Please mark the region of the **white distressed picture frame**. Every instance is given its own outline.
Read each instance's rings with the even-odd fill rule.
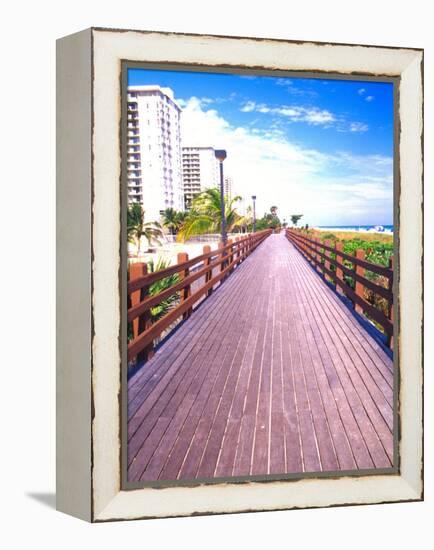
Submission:
[[[422,296],[423,214],[423,50],[413,49],[293,42],[289,41],[101,29],[94,28],[60,39],[57,48],[57,429],[57,506],[60,510],[91,522],[201,514],[419,500],[423,498],[423,395],[422,334],[423,312]],[[399,77],[399,243],[399,414],[399,473],[384,475],[221,484],[122,490],[120,435],[121,356],[119,339],[120,315],[121,157],[120,132],[121,106],[121,65],[124,60],[141,62],[289,71]]]

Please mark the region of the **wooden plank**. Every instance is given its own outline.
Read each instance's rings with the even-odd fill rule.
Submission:
[[[367,356],[373,361],[378,369],[383,372],[386,380],[390,380],[390,373],[393,368],[392,362],[389,357],[375,340],[371,338],[366,338],[366,330],[358,323],[354,321],[354,317],[348,308],[342,307],[342,303],[336,294],[330,293],[326,293],[327,299],[336,313],[338,318],[345,324],[345,328],[351,335],[354,339],[353,342],[357,340],[365,351]],[[318,287],[323,283],[316,278],[312,278],[312,285]]]
[[[345,383],[335,365],[336,355],[332,342],[325,331],[323,324],[316,323],[312,326],[318,346],[318,350],[321,356],[328,382],[331,389],[335,397],[335,401],[349,441],[358,467],[361,468],[370,468],[375,467],[365,442],[352,404],[345,391]],[[314,320],[318,311],[314,311]]]
[[[328,333],[333,351],[333,362],[343,383],[345,391],[362,432],[374,463],[378,467],[390,466],[377,430],[382,431],[389,447],[392,443],[391,438],[383,419],[379,414],[373,401],[354,365],[354,360],[358,360],[356,355],[349,355],[347,350],[343,347],[341,339],[345,337],[344,333],[336,330],[334,319],[328,317],[324,311],[319,305],[318,301],[321,297],[317,293],[315,297],[311,296],[311,303],[316,305],[318,318],[323,322],[322,332]],[[321,292],[327,292],[327,287],[321,287]]]
[[[295,381],[296,351],[294,348],[294,341],[291,336],[294,332],[292,318],[290,314],[290,309],[293,303],[293,296],[289,292],[286,300],[282,300],[282,311],[281,337],[282,341],[285,345],[282,346],[282,379],[283,402],[285,446],[286,472],[291,473],[301,472],[304,470],[300,423],[297,408],[297,399],[295,389]],[[286,277],[286,271],[282,277]]]
[[[244,403],[243,416],[240,428],[237,450],[234,467],[234,475],[245,476],[251,475],[252,471],[252,459],[254,446],[258,400],[260,388],[261,372],[260,368],[265,341],[266,323],[263,322],[266,316],[268,301],[268,293],[265,283],[257,290],[257,299],[260,301],[256,323],[257,334],[256,343],[253,353],[252,366]],[[257,265],[257,272],[261,273],[263,281],[264,274],[261,267],[268,264],[264,260],[261,265]],[[267,246],[271,246],[271,242]]]
[[[349,315],[348,310],[342,307],[341,302],[337,302],[332,292],[320,292],[319,295],[323,303],[323,311],[329,311],[333,316],[333,322],[337,321],[337,325],[342,329],[346,342],[348,339],[347,334],[351,334],[351,347],[356,351],[359,358],[362,359],[366,367],[366,376],[373,378],[390,404],[392,404],[393,398],[393,380],[390,374],[390,358],[387,357],[386,364],[382,361],[375,361],[378,356],[374,353],[367,353],[378,349],[378,345],[371,347],[360,345],[360,338],[356,335],[361,334],[363,337],[363,341],[373,343],[373,339],[367,336],[366,331],[360,332],[360,326],[356,321],[353,316]],[[318,281],[312,280],[312,288],[322,289],[322,285],[318,285]],[[346,316],[341,316],[344,311]],[[343,320],[349,321],[344,324]],[[375,365],[374,369],[367,367],[371,367]]]
[[[211,342],[209,349],[202,349],[202,352],[196,355],[191,367],[187,372],[181,374],[177,373],[157,402],[152,408],[146,418],[146,422],[142,423],[135,436],[129,443],[132,454],[135,449],[135,440],[137,441],[140,446],[131,464],[129,469],[131,476],[135,479],[140,479],[142,474],[145,469],[148,462],[152,457],[156,447],[148,445],[147,438],[152,437],[156,438],[155,432],[157,431],[159,436],[158,443],[166,432],[158,430],[158,419],[163,418],[167,418],[173,427],[176,423],[175,416],[179,418],[182,413],[182,409],[181,405],[186,398],[189,391],[194,395],[207,373],[207,365],[203,363],[206,359],[208,351],[212,354],[219,351],[219,342]],[[192,401],[187,399],[186,409],[188,410],[188,405],[192,406]],[[168,426],[163,426],[164,431]]]
[[[272,348],[273,314],[273,309],[274,279],[270,277],[268,290],[267,309],[264,319],[265,329],[264,340],[259,365],[260,371],[259,390],[258,394],[255,418],[256,418],[251,469],[251,475],[263,475],[268,473],[269,465],[270,412],[271,388]]]
[[[385,398],[371,377],[369,371],[366,370],[358,355],[354,351],[348,339],[337,323],[333,323],[333,327],[329,327],[330,332],[335,331],[337,338],[335,338],[337,350],[345,366],[354,387],[359,395],[364,408],[381,441],[389,441],[386,447],[386,451],[391,457],[393,453],[393,447],[392,442],[389,437],[393,424],[393,411],[391,405]],[[328,323],[333,322],[330,317],[326,317]]]
[[[341,317],[338,310],[334,308],[329,296],[324,295],[321,299],[323,300],[323,311],[329,311],[332,316],[333,321],[342,332],[341,334],[345,334],[345,341],[358,356],[357,363],[362,360],[364,375],[373,380],[391,407],[393,400],[393,377],[389,368],[390,358],[386,364],[378,358],[373,348],[368,345],[362,346],[361,341],[363,342],[356,331],[352,330],[356,324],[354,318],[347,319],[351,322],[345,322],[345,317]],[[366,335],[363,335],[366,342]]]
[[[255,296],[253,301],[243,297],[244,303],[250,303],[250,306],[239,319],[243,328],[241,336],[245,338],[245,343],[240,372],[232,401],[217,463],[215,472],[216,476],[238,475],[235,468],[236,456],[242,452],[242,446],[239,445],[242,422],[247,394],[253,368],[254,354],[258,336],[259,326],[261,319],[257,312],[261,306],[260,291],[264,282],[264,268],[259,272],[255,270],[251,270],[245,284],[246,295]],[[251,453],[249,448],[248,453],[249,458]]]
[[[310,308],[310,303],[302,284],[299,279],[298,284],[299,293],[305,298],[300,301],[301,310],[300,315],[304,320],[303,325],[307,346],[311,354],[312,368],[308,374],[311,380],[311,385],[316,384],[316,389],[309,390],[314,395],[318,391],[319,399],[318,405],[321,423],[327,422],[327,430],[330,435],[330,441],[319,441],[319,448],[324,469],[333,469],[333,463],[337,461],[334,469],[350,470],[356,467],[354,458],[337,405],[336,401],[327,378],[324,365],[319,351],[323,343],[315,338],[315,333],[317,320]],[[317,432],[322,429],[320,423]],[[321,408],[324,412],[324,418],[322,414]]]
[[[181,337],[175,334],[165,345],[163,349],[158,350],[152,362],[146,363],[139,372],[128,383],[128,402],[129,416],[133,415],[145,399],[150,390],[157,385],[169,368],[173,371],[177,367],[193,353],[192,349],[203,336],[205,332],[214,321],[218,320],[220,316],[225,314],[226,309],[232,301],[231,293],[238,293],[243,284],[241,277],[228,281],[229,289],[214,305],[214,301],[204,305],[189,322],[188,331],[182,333]],[[187,337],[191,334],[194,338]]]
[[[282,298],[285,287],[281,278],[275,277],[274,309],[273,330],[273,339],[271,344],[272,352],[271,398],[270,407],[269,448],[269,474],[280,474],[286,472],[285,424],[285,420],[283,396],[283,372],[282,349],[283,345],[282,336],[282,308],[283,302]],[[277,255],[275,265],[278,270],[282,261],[281,255]]]
[[[207,384],[203,386],[204,391],[198,398],[186,418],[182,430],[178,435],[177,441],[174,445],[167,463],[164,467],[161,476],[164,479],[176,479],[191,441],[195,433],[196,428],[201,417],[206,414],[205,409],[212,394],[218,394],[218,389],[216,385],[218,380],[225,376],[225,365],[229,365],[228,359],[236,348],[238,337],[237,333],[232,332],[226,332],[222,346],[225,353],[222,358],[216,353],[212,359],[212,368],[216,369],[216,376],[211,380],[207,380]],[[232,305],[236,306],[232,308],[234,315],[238,315],[247,306],[243,302],[241,292],[239,295],[240,302]],[[226,323],[230,323],[232,319],[226,317]],[[215,336],[220,339],[220,334]]]
[[[128,427],[131,437],[128,445],[130,470],[131,479],[135,479],[141,475],[147,462],[151,458],[153,451],[152,446],[147,444],[146,440],[148,436],[156,437],[154,433],[157,420],[164,412],[167,405],[174,411],[174,403],[178,404],[180,400],[192,382],[202,363],[207,361],[207,355],[212,356],[220,346],[220,342],[211,337],[218,332],[220,326],[225,325],[225,317],[219,315],[214,318],[214,324],[207,323],[207,330],[196,344],[196,351],[192,355],[193,359],[184,361],[174,373],[170,372],[164,376],[162,380],[151,393],[136,412],[130,421]],[[132,467],[133,461],[137,464]]]
[[[222,367],[217,380],[194,431],[192,439],[190,443],[178,477],[183,479],[195,477],[201,461],[215,414],[219,405],[219,402],[231,368],[234,362],[233,358],[233,354],[237,352],[238,344],[231,347],[226,346],[229,352],[224,356]],[[244,325],[238,322],[243,315],[243,311],[246,310],[245,314],[247,319],[250,308],[249,301],[244,298],[243,291],[248,287],[245,283],[245,277],[249,275],[243,272],[243,285],[237,296],[241,304],[233,303],[231,310],[235,315],[233,324],[228,318],[225,318],[225,326],[227,329],[227,335],[233,335],[232,337],[239,341],[236,334],[237,328]],[[179,462],[179,457],[174,457],[167,469],[171,468],[174,469]],[[245,272],[249,269],[250,262],[246,262],[243,267]],[[177,442],[178,447],[185,447],[182,442]]]

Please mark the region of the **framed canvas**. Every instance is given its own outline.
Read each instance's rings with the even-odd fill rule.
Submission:
[[[92,522],[421,500],[423,496],[423,272],[423,50],[417,49],[93,28],[58,40],[57,56],[57,509]]]

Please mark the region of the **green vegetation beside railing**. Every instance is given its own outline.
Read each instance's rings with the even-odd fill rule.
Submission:
[[[153,324],[163,317],[179,304],[180,300],[180,292],[176,292],[160,302],[155,306],[150,308],[150,323]],[[156,281],[149,286],[148,295],[153,296],[157,295],[170,288],[180,282],[180,277],[178,273],[174,273]],[[152,259],[146,263],[146,273],[149,274],[158,272],[167,269],[170,265],[170,261],[159,258],[155,263]],[[133,322],[128,322],[128,342],[133,339]]]

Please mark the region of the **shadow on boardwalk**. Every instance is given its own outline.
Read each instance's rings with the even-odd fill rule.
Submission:
[[[128,478],[129,482],[224,477],[381,468],[391,468],[393,460],[393,365],[390,357],[328,286],[314,271],[282,234],[271,236],[238,267],[233,274],[176,332],[128,382]]]

